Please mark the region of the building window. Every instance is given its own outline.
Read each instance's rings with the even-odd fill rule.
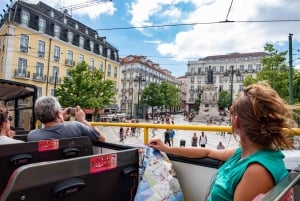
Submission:
[[[82,48],[84,47],[84,39],[81,35],[79,38],[79,47]]]
[[[89,65],[89,70],[94,70],[94,59],[92,58],[90,58]]]
[[[25,77],[27,69],[27,60],[23,58],[19,58],[18,64],[17,75],[17,76],[21,77]]]
[[[43,78],[44,64],[40,62],[37,62],[36,65],[36,70],[34,79],[42,80]]]
[[[22,10],[21,13],[21,24],[27,26],[29,25],[30,15],[28,11]]]
[[[114,58],[116,61],[118,57],[117,56],[117,52],[114,52]]]
[[[220,72],[223,73],[224,71],[224,66],[220,66]]]
[[[191,74],[194,74],[195,72],[195,68],[193,66],[191,69]]]
[[[114,77],[116,78],[117,77],[117,73],[118,69],[115,65],[114,70]]]
[[[101,56],[103,53],[103,46],[101,45],[99,45],[99,52]]]
[[[108,64],[107,71],[107,76],[110,77],[111,75],[111,66],[112,65]]]
[[[73,60],[73,51],[69,50],[67,52],[67,59],[69,60]]]
[[[65,62],[65,64],[70,66],[74,66],[75,64],[73,60],[73,52],[70,50],[68,50],[67,53],[67,58]]]
[[[242,72],[244,72],[244,65],[240,65],[239,71],[240,70]]]
[[[40,32],[44,33],[46,29],[46,20],[42,18],[39,18],[38,27],[39,25],[39,32]]]
[[[201,77],[199,77],[201,76],[197,77],[197,83],[200,84],[201,84]]]
[[[102,71],[103,71],[103,62],[101,60],[99,63],[99,70]]]
[[[42,95],[42,87],[37,87],[37,97],[41,97]]]
[[[51,88],[50,90],[50,94],[51,96],[55,96],[55,89]]]
[[[28,49],[29,37],[28,35],[21,34],[20,41],[20,51],[26,53],[28,53]]]
[[[94,42],[92,41],[90,41],[90,49],[92,53],[94,50]]]
[[[110,58],[111,56],[111,50],[109,49],[107,49],[107,58]]]
[[[58,81],[59,72],[59,68],[57,66],[53,66],[52,71],[52,75],[50,77],[50,82],[57,83]]]
[[[69,44],[70,43],[72,43],[73,39],[73,34],[74,36],[73,32],[69,31],[68,30],[67,36]]]
[[[45,54],[45,42],[40,40],[38,42],[38,57],[44,58]]]
[[[54,28],[54,35],[57,39],[58,38],[60,37],[61,29],[58,25],[55,25]]]
[[[189,83],[194,84],[194,77],[191,77],[191,82]]]
[[[54,46],[54,61],[59,62],[60,58],[60,47],[56,46]]]
[[[83,62],[84,60],[84,55],[80,54],[79,55],[79,63]]]
[[[251,72],[252,70],[252,64],[248,64],[248,71]]]
[[[50,17],[52,17],[53,19],[54,15],[54,11],[52,9],[50,12]]]

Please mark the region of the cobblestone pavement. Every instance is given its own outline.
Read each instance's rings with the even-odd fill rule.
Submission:
[[[106,141],[112,143],[128,145],[133,146],[144,146],[144,132],[142,127],[140,130],[140,136],[130,136],[130,135],[126,137],[123,142],[120,142],[119,131],[119,127],[108,127],[104,126],[99,128],[106,137]],[[207,142],[207,147],[216,148],[219,142],[221,141],[225,147],[230,147],[237,146],[238,143],[231,134],[225,134],[225,136],[221,136],[220,133],[216,132],[208,131],[204,131],[207,136],[208,144]],[[191,139],[194,132],[196,132],[198,137],[200,136],[200,131],[182,130],[175,130],[174,142],[174,146],[180,146],[180,141],[183,140],[185,141],[185,147],[191,147]],[[191,122],[185,121],[183,115],[174,115],[174,120],[175,124],[181,124],[198,125],[203,123],[195,122]],[[164,133],[165,129],[158,129],[156,133],[157,133],[156,137],[158,137],[164,140]],[[149,137],[152,138],[152,129],[149,129]]]

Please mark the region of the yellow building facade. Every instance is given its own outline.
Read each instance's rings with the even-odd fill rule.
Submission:
[[[120,83],[120,67],[118,51],[116,48],[106,41],[106,37],[100,37],[96,31],[75,20],[65,12],[61,12],[41,2],[37,4],[29,4],[22,1],[18,1],[10,5],[1,20],[0,25],[0,78],[10,80],[32,84],[38,87],[38,96],[47,95],[54,95],[54,89],[62,83],[64,77],[68,76],[68,70],[75,67],[79,63],[84,61],[89,65],[89,69],[98,69],[103,71],[106,79],[114,80],[116,90],[115,103],[118,103],[118,90]]]

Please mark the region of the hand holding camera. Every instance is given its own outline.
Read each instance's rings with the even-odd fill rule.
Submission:
[[[74,116],[75,116],[75,113],[77,108],[69,108],[68,113],[69,115]]]

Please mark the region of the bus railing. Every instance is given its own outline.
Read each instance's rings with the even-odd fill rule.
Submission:
[[[163,129],[170,129],[183,130],[204,131],[214,131],[219,132],[221,131],[231,133],[232,131],[232,127],[230,126],[209,125],[192,125],[172,124],[161,124],[141,123],[124,123],[104,122],[89,122],[94,126],[102,126],[123,127],[127,127],[144,128],[144,144],[148,144],[149,140],[149,130],[150,128]],[[299,135],[300,137],[300,128],[293,128],[290,130],[286,129],[287,133],[291,134],[292,135]]]

